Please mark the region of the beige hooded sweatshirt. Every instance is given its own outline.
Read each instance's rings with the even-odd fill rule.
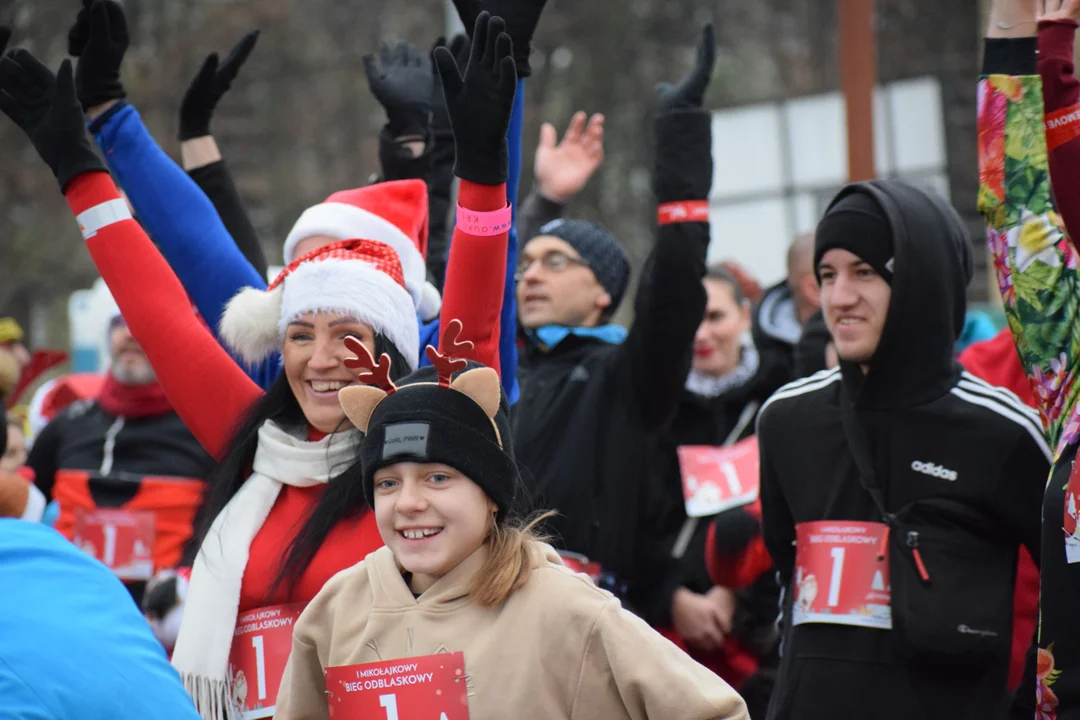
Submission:
[[[481,608],[468,598],[471,581],[486,559],[486,547],[476,551],[419,597],[414,598],[389,548],[383,547],[358,564],[335,575],[304,610],[295,627],[292,650],[277,699],[275,719],[292,720],[329,718],[323,668],[464,651],[470,720],[552,720],[579,719],[749,720],[744,702],[733,689],[625,609],[611,594],[595,587],[586,576],[571,572],[548,545],[540,545],[544,555],[524,586],[495,608]]]

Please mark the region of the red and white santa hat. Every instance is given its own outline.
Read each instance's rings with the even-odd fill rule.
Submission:
[[[286,326],[300,316],[309,312],[332,312],[352,316],[392,342],[414,370],[417,366],[419,355],[419,334],[413,300],[407,289],[399,256],[392,247],[385,243],[363,239],[341,241],[321,247],[291,262],[264,291],[246,287],[230,300],[220,321],[219,333],[224,342],[245,361],[254,364],[281,350]]]
[[[286,264],[294,261],[297,244],[307,237],[323,235],[339,240],[362,238],[386,243],[397,252],[403,269],[406,288],[412,297],[417,314],[426,321],[439,313],[440,301],[438,290],[428,282],[425,263],[428,235],[428,201],[426,184],[419,180],[401,180],[380,183],[366,187],[336,192],[325,201],[304,211],[286,238],[283,251]]]

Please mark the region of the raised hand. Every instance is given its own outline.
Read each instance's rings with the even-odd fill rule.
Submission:
[[[412,135],[424,136],[431,123],[431,109],[433,88],[435,84],[430,56],[402,40],[392,50],[385,44],[380,45],[380,58],[378,63],[373,55],[364,55],[363,60],[365,73],[372,93],[387,112],[390,134],[395,138]]]
[[[42,158],[53,172],[63,191],[72,179],[85,172],[105,169],[104,165],[91,148],[85,131],[83,114],[76,94],[71,61],[64,59],[57,76],[26,50],[19,49],[0,59],[0,110],[17,124],[27,135]]]
[[[586,113],[578,111],[573,117],[561,141],[556,144],[557,135],[553,125],[545,123],[541,126],[540,139],[535,156],[534,171],[539,193],[549,200],[559,203],[566,203],[581,190],[604,160],[603,140],[604,118],[603,114],[595,114],[586,122]]]
[[[449,117],[447,113],[442,84],[436,68],[433,74],[433,87],[431,103],[432,117],[432,127],[437,137],[440,137],[440,131],[446,132],[450,130]],[[447,47],[453,56],[458,66],[463,67],[467,65],[471,50],[471,45],[467,35],[459,34],[452,39],[448,45],[443,37],[437,39],[432,49],[432,54],[437,47]]]
[[[454,4],[464,25],[468,29],[474,27],[477,18],[482,10],[489,12],[492,16],[502,18],[506,24],[506,31],[512,41],[514,58],[518,77],[528,77],[531,73],[529,58],[531,51],[531,41],[547,0],[469,0],[454,0]],[[475,39],[474,35],[470,33],[470,39]]]
[[[120,81],[120,68],[130,41],[126,19],[122,7],[112,0],[83,0],[83,7],[69,33],[69,54],[80,59],[75,72],[75,83],[79,99],[84,110],[126,97],[126,93]]]
[[[1037,17],[1039,21],[1080,21],[1080,0],[1043,0],[1037,5],[1042,6],[1037,8]]]
[[[702,200],[707,199],[712,183],[713,168],[711,150],[711,117],[702,108],[704,94],[710,81],[715,61],[715,44],[712,24],[706,24],[702,30],[694,69],[676,85],[663,84],[658,89],[659,110],[655,123],[656,145],[656,162],[653,180],[655,196],[660,203]]]
[[[510,37],[504,32],[505,22],[482,11],[476,19],[469,60],[463,77],[450,50],[444,47],[437,47],[433,54],[442,82],[446,107],[454,134],[456,155],[455,174],[460,178],[481,184],[496,185],[506,182],[508,167],[508,155],[506,137],[513,105],[517,78]]]
[[[662,112],[683,109],[702,108],[705,92],[711,79],[715,63],[715,41],[713,25],[708,23],[703,27],[699,43],[696,61],[692,70],[676,85],[665,83],[660,84],[657,89],[658,103]]]
[[[210,135],[210,123],[217,104],[230,88],[239,71],[253,50],[259,37],[259,31],[255,30],[246,34],[230,52],[223,62],[219,62],[218,53],[208,55],[199,71],[185,93],[180,109],[180,124],[179,139],[183,141],[199,137]]]

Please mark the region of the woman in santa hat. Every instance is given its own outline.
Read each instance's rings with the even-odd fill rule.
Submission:
[[[205,448],[220,459],[207,511],[209,523],[188,586],[187,607],[173,659],[204,718],[234,716],[237,709],[230,699],[230,648],[241,611],[310,600],[333,574],[356,563],[382,543],[360,488],[356,431],[346,422],[336,391],[355,379],[346,367],[345,337],[355,337],[376,355],[388,354],[401,373],[416,368],[419,353],[414,304],[398,254],[386,243],[364,239],[339,241],[296,259],[265,291],[245,290],[229,304],[221,331],[236,352],[250,360],[281,351],[285,373],[265,394],[236,365],[193,314],[180,283],[130,213],[84,135],[70,64],[65,62],[57,78],[27,52],[19,49],[4,59],[0,87],[7,100],[1,108],[25,130],[60,182],[95,262],[176,409]],[[443,317],[465,321],[474,361],[498,368],[499,321],[510,209],[506,202],[506,133],[514,97],[515,71],[504,23],[483,13],[477,21],[473,50],[463,79],[449,57],[439,62],[458,155],[454,172],[461,179],[456,227],[448,265]],[[279,681],[260,661],[257,687],[259,698],[273,704],[266,689]]]

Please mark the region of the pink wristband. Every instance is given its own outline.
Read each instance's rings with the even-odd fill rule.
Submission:
[[[469,210],[458,204],[456,212],[456,226],[468,234],[478,236],[492,236],[506,233],[510,230],[512,222],[512,211],[509,203],[503,209],[489,212],[481,212]]]

